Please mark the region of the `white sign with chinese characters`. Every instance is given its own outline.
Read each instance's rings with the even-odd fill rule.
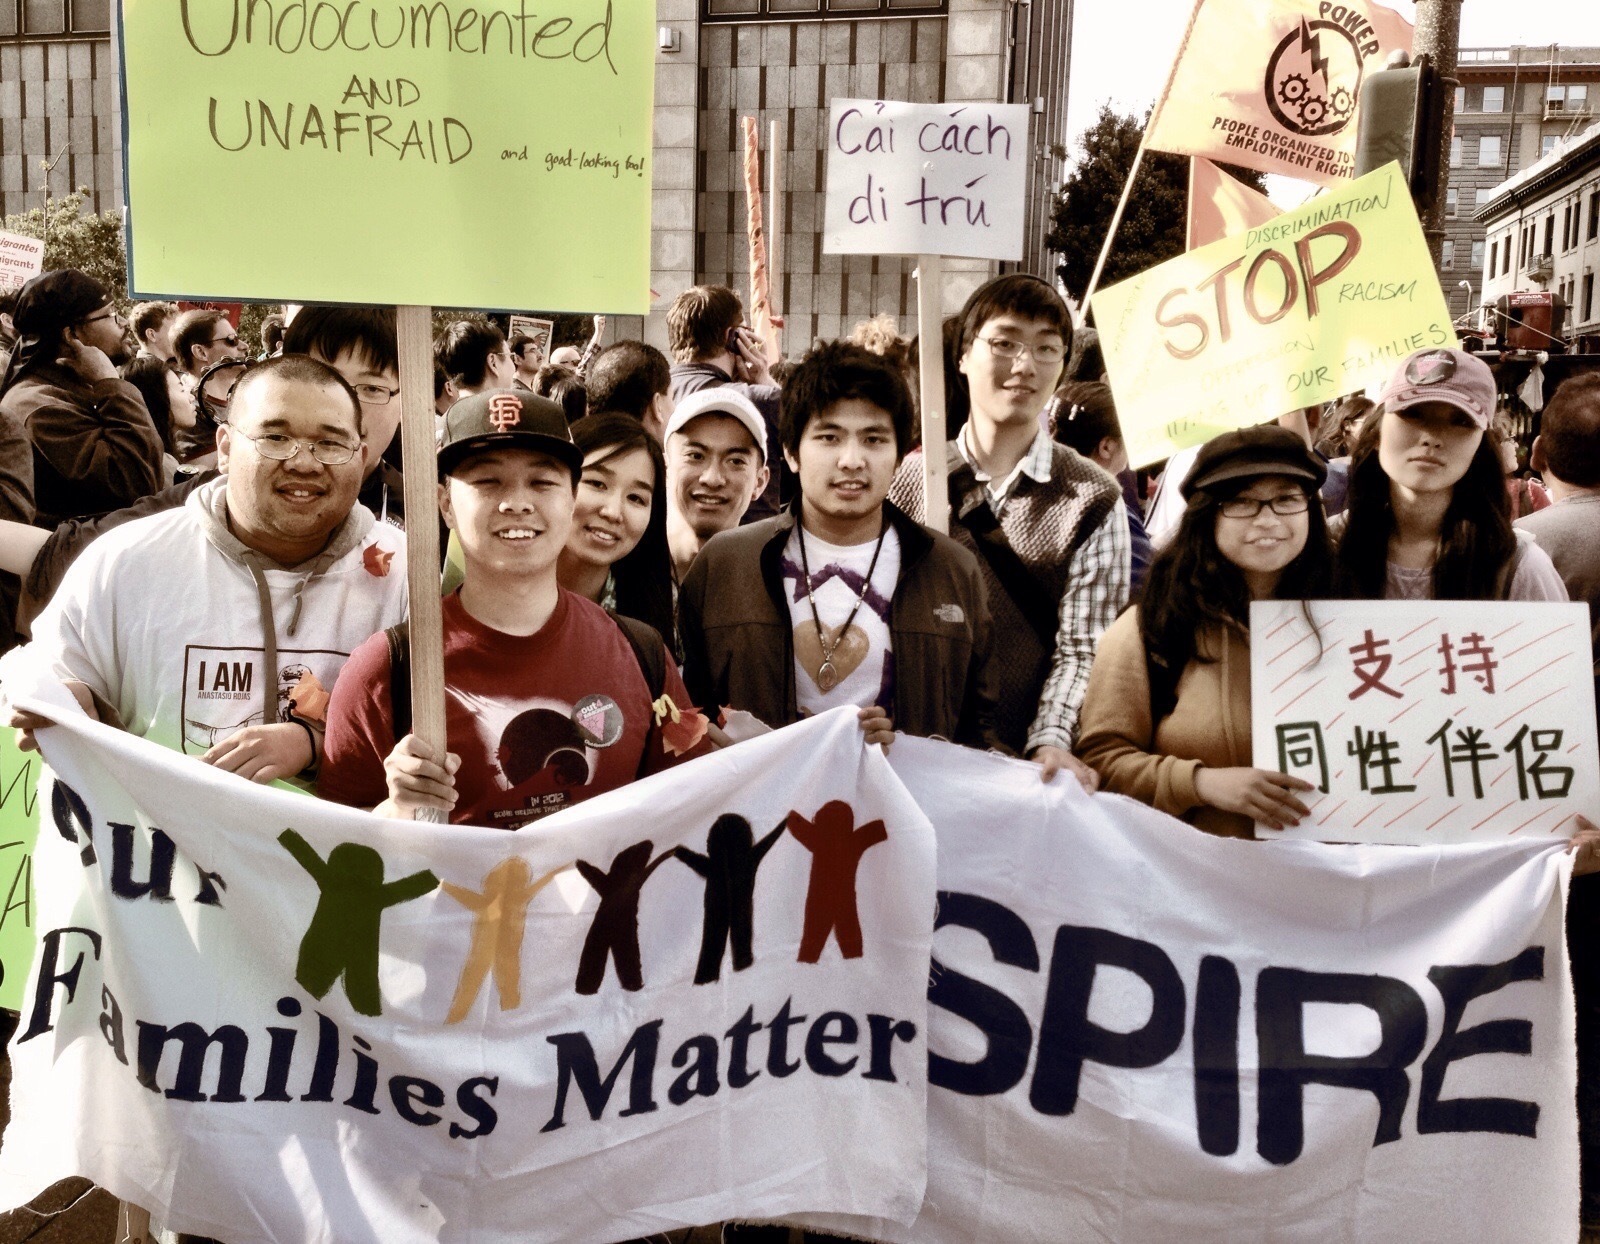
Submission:
[[[1424,844],[1486,841],[1513,836],[1572,836],[1579,812],[1592,816],[1600,805],[1600,751],[1597,746],[1588,607],[1581,604],[1443,601],[1270,601],[1251,605],[1252,710],[1254,765],[1303,777],[1317,788],[1304,798],[1312,813],[1293,829],[1258,834],[1325,841]]]

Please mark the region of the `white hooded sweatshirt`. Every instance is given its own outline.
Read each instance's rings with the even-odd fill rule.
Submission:
[[[404,534],[357,504],[320,556],[298,566],[283,568],[242,545],[227,528],[224,477],[193,492],[182,507],[123,525],[94,540],[70,567],[57,592],[32,625],[33,641],[0,660],[0,678],[10,699],[20,699],[43,681],[82,680],[128,731],[192,755],[200,755],[244,726],[299,717],[320,731],[329,690],[354,646],[406,617],[407,591]]]

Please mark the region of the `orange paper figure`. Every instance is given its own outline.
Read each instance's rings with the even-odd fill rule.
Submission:
[[[448,882],[442,884],[443,891],[477,914],[468,955],[445,1023],[458,1024],[470,1011],[492,967],[502,1012],[519,1008],[521,953],[527,910],[531,901],[563,868],[555,869],[533,883],[527,863],[519,857],[509,857],[494,867],[485,877],[481,894]]]

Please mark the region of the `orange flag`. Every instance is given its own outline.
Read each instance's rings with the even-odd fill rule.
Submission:
[[[1191,251],[1262,224],[1281,214],[1282,210],[1266,196],[1253,189],[1208,160],[1200,157],[1191,157],[1190,164],[1187,239],[1187,249]]]
[[[1198,0],[1176,59],[1167,90],[1145,139],[1149,149],[1199,156],[1330,186],[1353,179],[1357,105],[1364,75],[1381,69],[1393,50],[1411,51],[1413,28],[1401,15],[1369,0]]]

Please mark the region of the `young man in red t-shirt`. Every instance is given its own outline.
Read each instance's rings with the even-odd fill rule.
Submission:
[[[675,763],[681,758],[663,738],[646,669],[661,638],[635,624],[632,639],[605,610],[557,585],[557,557],[567,540],[582,459],[558,404],[526,392],[501,390],[474,395],[451,407],[439,452],[441,511],[461,543],[466,571],[461,589],[442,602],[448,755],[441,758],[409,732],[396,741],[390,645],[382,633],[357,648],[344,668],[329,707],[327,739],[317,792],[325,798],[406,819],[423,807],[447,810],[453,822],[513,829]],[[662,692],[682,709],[690,703],[672,658],[661,652],[658,666]],[[694,756],[708,745],[679,738],[673,745]]]

